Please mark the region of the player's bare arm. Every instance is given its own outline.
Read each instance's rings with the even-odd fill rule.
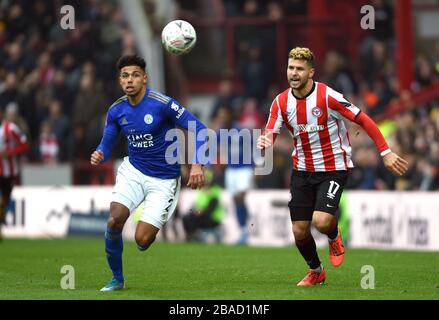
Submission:
[[[408,169],[408,162],[396,154],[396,153],[391,152],[383,156],[383,160],[385,167],[395,175],[401,176],[405,174],[405,173]]]
[[[192,189],[198,189],[203,187],[204,185],[204,175],[203,168],[201,164],[192,164],[187,185],[189,187]]]
[[[95,150],[91,155],[90,161],[91,165],[95,166],[99,164],[103,161],[104,157],[104,155],[102,151],[98,150]]]

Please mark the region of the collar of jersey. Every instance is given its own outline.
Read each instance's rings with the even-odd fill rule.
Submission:
[[[291,89],[291,92],[294,97],[298,100],[304,100],[308,98],[314,91],[316,87],[316,83],[317,82],[313,81],[313,85],[311,90],[309,91],[307,95],[301,98],[300,98],[296,96],[295,95],[293,89]]]
[[[126,100],[129,105],[129,106],[134,107],[136,107],[141,104],[141,102],[147,98],[149,94],[150,90],[151,89],[147,87],[143,98],[135,105],[131,104],[128,98],[126,99],[128,100]]]

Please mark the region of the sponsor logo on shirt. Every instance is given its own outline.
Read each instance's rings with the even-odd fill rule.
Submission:
[[[293,125],[294,129],[300,133],[305,132],[311,133],[312,132],[316,132],[324,130],[325,126],[323,125],[319,125],[301,124],[296,124],[298,125]]]
[[[185,109],[184,107],[180,107],[180,106],[173,102],[171,105],[171,108],[175,111],[177,112],[176,118],[179,119],[183,113],[184,113]]]
[[[172,102],[171,107],[174,111],[178,112],[179,108],[179,107],[176,103]]]
[[[149,134],[130,134],[132,135],[127,135],[127,139],[130,146],[137,148],[146,148],[154,146],[153,135]]]

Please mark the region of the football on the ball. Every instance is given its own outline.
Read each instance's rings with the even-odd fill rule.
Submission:
[[[168,23],[164,28],[162,32],[162,43],[167,51],[173,54],[180,55],[189,53],[195,45],[197,40],[196,32],[193,26],[189,22],[182,20],[175,20]]]

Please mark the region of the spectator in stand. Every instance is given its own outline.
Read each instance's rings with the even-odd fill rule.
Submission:
[[[239,0],[223,0],[224,10],[226,17],[235,17],[239,15],[240,13],[240,7]]]
[[[240,11],[241,15],[248,17],[256,16],[260,16],[264,14],[265,13],[260,1],[256,0],[245,0],[241,2],[241,7]]]
[[[234,91],[232,80],[228,78],[225,78],[220,81],[218,90],[218,94],[213,105],[211,119],[215,119],[217,115],[219,108],[226,106],[233,108],[235,104],[239,99]]]
[[[50,54],[46,52],[44,52],[39,56],[38,61],[38,69],[39,82],[44,86],[49,85],[53,80],[55,73],[55,69],[52,62]]]
[[[244,128],[253,129],[259,129],[263,127],[265,123],[264,117],[258,110],[258,101],[253,98],[248,98],[244,100],[243,105],[242,111],[239,118],[239,125]]]
[[[52,131],[52,127],[48,121],[41,122],[41,127],[39,141],[39,146],[38,144],[40,158],[43,164],[55,164],[58,162],[59,148],[59,144],[58,140],[56,136]]]
[[[346,189],[351,189],[374,190],[377,188],[376,183],[377,179],[376,168],[378,164],[378,160],[375,154],[373,147],[362,147],[356,149],[353,158],[353,162],[355,163],[355,167],[350,170],[350,174],[347,181],[346,185]]]
[[[8,35],[8,39],[16,39],[21,36],[27,31],[30,26],[30,20],[24,15],[23,10],[23,5],[20,2],[12,3],[7,11],[6,16],[6,23]]]
[[[69,87],[66,78],[66,74],[63,70],[57,69],[55,73],[53,81],[51,85],[51,90],[53,98],[55,99],[60,106],[60,113],[66,115],[71,116],[72,110],[72,104],[75,97],[73,88]]]
[[[391,63],[388,57],[387,47],[385,43],[381,41],[375,41],[372,46],[370,51],[367,52],[363,60],[363,65],[362,75],[364,80],[369,83],[373,83],[375,79],[386,76],[385,74],[386,66]]]
[[[282,20],[284,17],[284,10],[281,4],[277,1],[269,1],[267,5],[267,15],[270,20],[274,22],[278,22]]]
[[[361,87],[360,93],[362,98],[363,98],[363,102],[369,113],[372,117],[380,114],[384,112],[386,107],[392,99],[396,97],[392,89],[389,85],[387,81],[381,78],[377,78],[371,85],[365,83],[361,83],[360,87]]]
[[[417,86],[420,88],[425,87],[431,85],[439,79],[438,74],[435,72],[433,64],[426,56],[421,55],[417,57],[416,65],[416,69],[415,74]]]
[[[43,1],[39,0],[27,6],[26,2],[20,1],[4,5],[0,10],[0,106],[4,108],[10,102],[18,103],[22,108],[21,112],[30,125],[30,139],[38,142],[41,122],[49,119],[49,106],[52,100],[60,100],[67,116],[79,113],[75,111],[73,105],[80,82],[81,70],[86,59],[90,59],[92,64],[107,71],[99,74],[99,78],[95,78],[93,82],[97,82],[116,74],[115,68],[108,68],[109,64],[113,65],[115,59],[120,53],[121,33],[123,21],[120,8],[114,4],[104,3],[97,4],[93,1],[84,1],[84,5],[80,3],[75,4],[76,22],[76,28],[71,32],[66,32],[59,27],[59,7],[63,4],[52,0]],[[110,50],[108,42],[104,42],[111,33],[103,32],[110,22],[114,25],[112,36],[112,48],[120,48],[115,50]],[[107,81],[105,89],[113,95],[118,95],[117,83],[112,83]],[[37,159],[39,152],[35,152],[32,159]],[[64,152],[60,149],[60,157],[64,157]],[[107,38],[99,38],[103,33]],[[73,129],[67,134],[72,136]]]
[[[6,76],[3,86],[0,87],[0,107],[5,107],[8,103],[12,102],[17,101],[19,97],[19,93],[17,89],[17,77],[15,73],[11,72],[9,72]]]
[[[262,55],[262,47],[258,45],[251,45],[247,52],[247,57],[241,60],[240,64],[238,67],[244,89],[244,97],[252,97],[256,98],[259,102],[263,100],[267,95],[269,86],[271,82],[271,76],[267,68],[269,67],[264,62]]]
[[[59,69],[65,74],[65,82],[67,86],[71,92],[75,92],[78,90],[79,84],[81,77],[81,71],[80,66],[77,61],[75,57],[70,53],[66,53],[66,54],[62,56],[60,63]]]
[[[52,25],[58,23],[54,14],[53,15],[54,1],[52,0],[38,0],[33,2],[32,11],[33,22],[36,26],[36,27],[42,35],[48,35]]]
[[[57,159],[62,162],[69,160],[71,160],[72,156],[71,144],[72,144],[70,132],[71,128],[70,121],[68,117],[62,113],[62,107],[60,101],[54,99],[49,106],[49,116],[46,121],[48,125],[51,129],[51,132],[55,135],[56,139],[59,144],[59,148],[57,156]]]
[[[375,28],[373,34],[377,39],[385,41],[393,39],[394,35],[393,26],[393,11],[394,11],[392,7],[387,0],[372,0],[371,4],[375,10]]]
[[[324,71],[322,82],[327,83],[331,87],[340,92],[346,96],[349,101],[353,100],[354,95],[356,91],[354,82],[350,73],[345,64],[345,61],[341,55],[336,51],[330,51],[326,54],[323,67]]]
[[[281,1],[283,2],[285,10],[288,14],[288,15],[299,16],[306,16],[307,12],[307,1],[305,0],[285,0]]]
[[[74,103],[74,108],[73,121],[75,145],[79,148],[75,150],[75,155],[84,159],[87,158],[89,151],[84,149],[84,145],[85,133],[87,132],[90,121],[104,113],[107,104],[103,90],[102,82],[96,79],[92,70],[91,64],[85,64],[83,68],[83,72],[80,83],[80,87]]]
[[[17,40],[9,45],[7,48],[8,56],[4,64],[6,69],[11,72],[16,73],[21,79],[25,74],[29,72],[32,67],[32,62],[31,58],[24,55],[23,53],[22,44]]]

